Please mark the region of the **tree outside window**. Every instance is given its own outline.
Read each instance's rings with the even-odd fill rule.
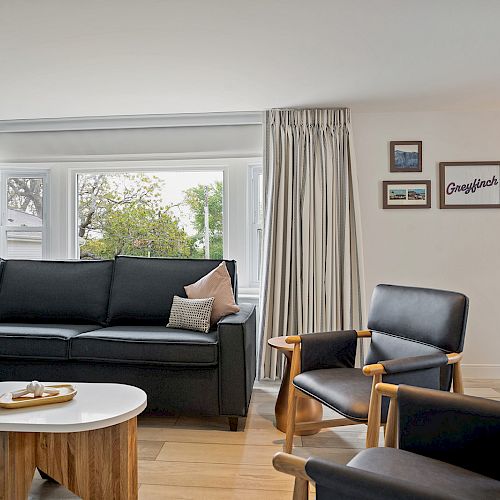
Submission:
[[[78,230],[80,259],[112,258],[119,254],[154,257],[201,258],[223,259],[223,176],[221,171],[197,172],[168,171],[155,173],[96,173],[78,175]]]

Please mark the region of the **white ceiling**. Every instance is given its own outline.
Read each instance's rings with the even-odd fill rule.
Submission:
[[[275,107],[321,107],[345,105],[360,111],[448,110],[500,108],[500,0],[130,0],[0,0],[0,119],[137,114],[199,113],[219,111],[260,110]]]

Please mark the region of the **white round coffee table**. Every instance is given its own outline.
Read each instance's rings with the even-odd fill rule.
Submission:
[[[83,499],[137,499],[137,449],[136,445],[137,417],[146,407],[147,399],[145,392],[138,388],[120,384],[94,383],[78,383],[71,383],[77,391],[75,398],[67,402],[30,408],[6,409],[0,408],[0,498],[16,500],[27,499],[36,467]],[[26,386],[27,382],[0,382],[0,395]]]

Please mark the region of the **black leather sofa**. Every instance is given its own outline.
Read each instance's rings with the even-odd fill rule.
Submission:
[[[253,305],[239,304],[240,312],[224,318],[208,333],[166,328],[173,295],[185,296],[183,286],[194,282],[216,267],[221,261],[148,258],[120,256],[113,261],[40,261],[4,260],[0,262],[0,380],[19,380],[109,382],[129,384],[142,388],[148,395],[148,412],[165,414],[228,415],[231,429],[237,429],[237,417],[247,415],[256,368],[255,310]],[[235,294],[237,290],[236,262],[226,261]]]

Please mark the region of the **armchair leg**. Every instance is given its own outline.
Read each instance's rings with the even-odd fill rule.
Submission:
[[[290,372],[290,374],[288,404],[287,414],[286,435],[285,443],[283,448],[285,453],[291,453],[292,451],[295,428],[297,401],[297,396],[295,387],[293,385],[293,380],[296,375],[300,373],[300,346],[296,344],[293,351]]]
[[[309,485],[308,481],[305,480],[300,478],[296,478],[295,480],[293,494],[293,500],[308,500],[309,496],[308,494],[309,492]]]
[[[387,419],[385,427],[385,441],[384,443],[385,447],[397,448],[397,403],[395,398],[391,398]]]
[[[286,435],[285,444],[283,450],[286,453],[292,453],[294,435],[295,431],[296,412],[297,402],[297,397],[294,390],[293,385],[290,390],[288,401],[287,419],[286,430]]]
[[[461,363],[459,360],[455,365],[454,363],[453,372],[453,392],[456,393],[463,394],[464,392],[463,380],[462,373]]]
[[[369,407],[367,430],[366,445],[367,448],[376,447],[378,446],[381,420],[381,396],[375,388],[377,384],[382,381],[382,374],[375,374],[373,377],[372,388]]]

